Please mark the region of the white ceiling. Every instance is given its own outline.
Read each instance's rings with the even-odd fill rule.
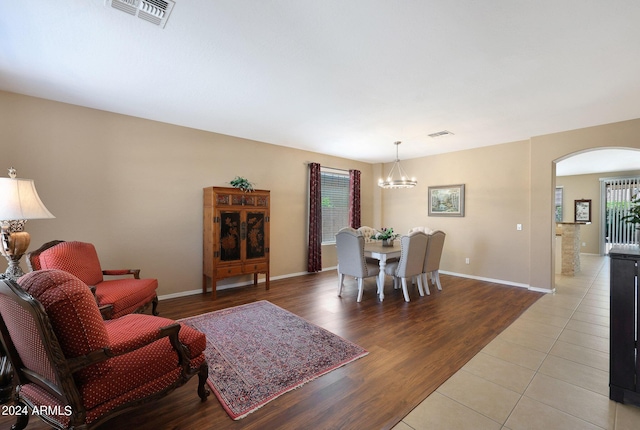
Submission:
[[[640,1],[634,0],[293,0],[178,0],[164,29],[106,6],[103,0],[0,0],[0,89],[210,131],[369,162],[391,162],[395,157],[394,141],[401,140],[400,159],[410,158],[526,139],[535,136],[640,117]],[[455,135],[432,139],[428,134],[448,129]]]

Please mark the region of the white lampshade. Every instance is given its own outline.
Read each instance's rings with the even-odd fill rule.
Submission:
[[[9,178],[0,178],[0,221],[39,219],[56,218],[45,206],[39,197],[35,187],[34,181],[29,179]]]

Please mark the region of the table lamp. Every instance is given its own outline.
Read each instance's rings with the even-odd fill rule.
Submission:
[[[38,195],[33,180],[16,178],[16,172],[15,168],[9,168],[9,178],[0,178],[0,252],[8,260],[8,266],[5,272],[4,277],[14,280],[22,276],[23,272],[19,264],[21,258],[28,248],[30,241],[30,236],[24,229],[26,221],[30,219],[38,219],[55,218],[44,205]]]

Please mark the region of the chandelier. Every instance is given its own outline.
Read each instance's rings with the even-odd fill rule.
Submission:
[[[396,159],[385,181],[381,178],[379,179],[378,184],[381,188],[411,188],[417,186],[417,180],[413,177],[409,178],[409,177],[401,166],[398,154],[398,148],[401,143],[400,141],[393,142],[396,146]]]

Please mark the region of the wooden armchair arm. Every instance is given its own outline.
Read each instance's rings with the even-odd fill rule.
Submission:
[[[186,359],[184,351],[184,346],[178,341],[178,335],[180,328],[180,323],[172,323],[174,324],[158,328],[154,336],[138,336],[136,340],[130,347],[118,349],[115,353],[112,348],[103,348],[93,351],[86,355],[76,357],[66,360],[72,374],[73,373],[92,365],[96,364],[114,357],[126,354],[139,349],[165,337],[169,337],[170,342],[174,347],[178,353],[179,359],[179,363],[184,366],[183,360]],[[141,338],[146,337],[146,339]]]
[[[105,304],[107,305],[98,306],[100,312],[102,316],[103,320],[109,320],[112,318],[113,306],[112,304]]]
[[[140,269],[121,269],[117,270],[102,270],[103,275],[108,276],[133,275],[135,279],[140,279]]]

